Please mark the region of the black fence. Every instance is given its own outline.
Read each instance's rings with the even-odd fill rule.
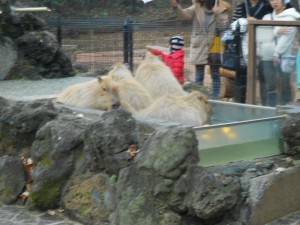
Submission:
[[[195,77],[195,66],[189,64],[189,55],[190,37],[192,29],[192,25],[191,21],[172,21],[149,23],[143,23],[133,22],[128,19],[121,20],[101,19],[91,19],[87,20],[77,19],[47,19],[49,30],[57,34],[58,40],[64,52],[69,56],[76,68],[80,68],[82,72],[89,72],[101,74],[107,73],[116,62],[128,63],[133,72],[144,58],[146,51],[146,46],[152,46],[166,53],[169,53],[169,38],[175,35],[182,35],[185,41],[185,81],[194,81]],[[233,80],[228,80],[221,76],[221,97],[233,97],[233,92],[232,88],[233,84]],[[295,99],[299,98],[297,93],[295,72],[291,77],[291,81],[293,85]],[[211,87],[211,77],[206,75],[205,81],[205,85],[209,90]],[[296,40],[294,49],[298,49],[299,44]],[[209,75],[209,66],[205,72]],[[256,77],[253,82],[256,87]]]
[[[96,19],[83,20],[79,19],[48,19],[47,22],[50,31],[56,34],[59,42],[63,50],[70,58],[74,64],[79,64],[84,67],[89,71],[94,72],[100,70],[105,70],[111,67],[114,63],[119,62],[128,63],[131,69],[134,71],[143,58],[146,52],[146,46],[154,46],[167,53],[170,51],[168,46],[170,37],[177,35],[183,36],[185,40],[185,49],[186,53],[185,62],[188,77],[192,72],[192,66],[190,66],[188,57],[191,28],[191,22],[176,21],[172,21],[156,23],[139,23],[126,19],[122,20]]]

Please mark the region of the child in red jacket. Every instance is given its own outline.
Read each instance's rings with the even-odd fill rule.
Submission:
[[[171,53],[169,54],[164,54],[162,51],[148,47],[147,46],[147,50],[152,52],[154,55],[161,56],[161,57],[163,61],[167,66],[171,68],[173,74],[180,84],[183,85],[184,83],[184,50],[182,49],[184,45],[184,41],[183,37],[179,36],[175,36],[170,39],[169,45],[170,43],[170,49]]]

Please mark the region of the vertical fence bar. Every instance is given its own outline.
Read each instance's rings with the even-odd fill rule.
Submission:
[[[131,71],[133,71],[133,33],[132,24],[131,20],[127,19],[126,19],[123,25],[123,58],[124,64],[128,64]]]

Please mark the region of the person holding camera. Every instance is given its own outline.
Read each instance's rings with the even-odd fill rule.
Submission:
[[[195,67],[196,72],[195,77],[195,82],[201,85],[203,85],[205,70],[205,65],[210,65],[210,68],[212,80],[212,97],[215,99],[219,99],[220,95],[220,77],[219,72],[220,64],[213,64],[209,62],[209,52],[211,45],[212,47],[213,40],[217,30],[222,31],[226,29],[230,20],[231,14],[231,5],[223,0],[194,0],[191,6],[187,8],[182,8],[180,4],[177,3],[177,0],[170,0],[170,2],[180,19],[185,20],[192,20],[193,24],[190,44],[189,63],[196,66]]]

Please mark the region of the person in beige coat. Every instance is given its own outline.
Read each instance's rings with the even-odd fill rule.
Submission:
[[[204,74],[204,69],[205,65],[210,64],[211,74],[212,80],[213,81],[212,94],[213,98],[218,99],[220,94],[220,80],[219,69],[220,65],[214,65],[209,63],[208,59],[209,55],[209,51],[212,44],[213,39],[216,34],[219,34],[227,28],[229,24],[231,15],[231,5],[223,0],[194,0],[191,6],[183,9],[177,2],[177,0],[170,0],[171,5],[175,10],[180,19],[185,20],[193,20],[193,25],[190,46],[190,59],[189,63],[196,66],[196,73],[195,82],[203,86]]]

